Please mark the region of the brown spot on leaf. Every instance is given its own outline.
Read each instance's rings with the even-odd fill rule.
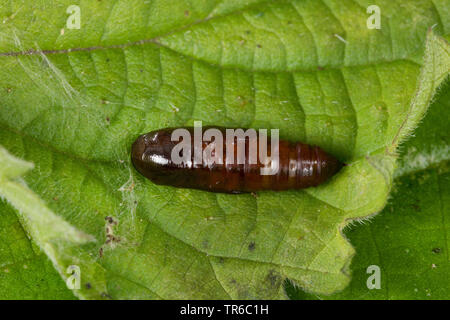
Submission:
[[[281,281],[281,277],[278,272],[274,271],[276,270],[271,269],[266,277],[266,279],[270,284],[273,287],[277,287],[280,285]]]
[[[117,225],[117,221],[112,217],[110,216],[106,216],[105,218],[105,222],[106,220],[109,224],[116,225]]]

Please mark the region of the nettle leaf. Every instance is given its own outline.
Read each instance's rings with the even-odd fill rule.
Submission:
[[[448,129],[448,118],[441,116],[447,113],[450,106],[450,80],[440,89],[439,94],[419,128],[415,132],[415,136],[402,146],[399,167],[395,172],[396,177],[391,199],[385,209],[369,223],[346,230],[346,235],[357,250],[351,267],[353,276],[350,285],[342,292],[329,296],[320,296],[306,293],[291,286],[287,288],[288,296],[297,299],[450,299],[450,284],[447,277],[450,272],[449,250],[450,228],[448,224],[450,217],[450,180],[449,161],[450,133]],[[372,265],[377,265],[380,269],[380,288],[369,290],[367,286],[367,280],[372,273],[367,274],[367,268]]]
[[[398,162],[398,167],[395,172],[395,177],[402,177],[421,170],[435,167],[450,160],[450,133],[448,129],[448,117],[442,116],[450,109],[450,82],[446,81],[444,85],[439,90],[438,95],[432,105],[424,120],[414,133],[413,137],[400,147],[401,155]]]
[[[436,88],[449,73],[448,43],[437,36],[449,34],[448,4],[428,1],[281,1],[277,2],[259,1],[174,1],[170,6],[164,1],[79,2],[81,29],[67,29],[67,8],[76,0],[27,4],[12,2],[0,9],[4,21],[0,35],[0,63],[3,72],[0,81],[0,143],[16,156],[32,162],[37,167],[24,176],[27,185],[43,199],[52,210],[77,229],[96,238],[95,244],[79,246],[68,255],[63,244],[61,250],[66,259],[57,262],[60,270],[90,257],[100,269],[81,266],[83,289],[75,293],[82,298],[97,296],[117,298],[285,298],[283,281],[287,277],[308,291],[328,294],[344,288],[350,280],[348,268],[354,250],[340,232],[349,221],[374,214],[384,207],[391,185],[397,146],[413,129],[426,110]],[[278,193],[264,192],[257,195],[224,195],[154,185],[135,172],[129,160],[130,144],[140,134],[161,127],[191,125],[195,119],[205,124],[233,127],[279,128],[281,137],[318,145],[349,165],[328,183],[318,188]],[[366,6],[378,3],[382,13],[382,29],[367,29]],[[101,281],[93,282],[99,272]]]
[[[67,288],[59,273],[55,270],[53,265],[46,255],[40,251],[38,246],[31,242],[18,219],[16,211],[5,203],[0,202],[0,281],[0,299],[75,299],[74,295]]]
[[[96,263],[82,252],[77,246],[96,240],[94,238],[76,229],[61,218],[49,210],[38,196],[37,196],[19,179],[21,175],[33,167],[33,165],[10,155],[7,151],[0,147],[0,162],[2,166],[0,170],[0,198],[4,199],[16,209],[18,219],[30,238],[43,250],[63,278],[68,278],[66,271],[60,268],[68,262],[76,262],[78,266],[82,266],[90,269],[101,269],[100,265],[95,268]],[[14,268],[15,273],[26,273],[18,269],[19,261],[23,263],[26,257],[35,254],[30,254],[29,242],[24,239],[21,231],[10,227],[2,230],[2,241],[0,254],[3,258],[1,263],[4,273],[10,273],[10,267]],[[0,205],[2,209],[2,221],[6,226],[15,220],[9,217],[10,209],[4,203]],[[100,285],[99,278],[100,274],[96,274],[96,278],[92,279],[96,284],[97,289]],[[45,261],[31,259],[33,267]],[[23,281],[27,281],[27,276],[16,277]],[[22,268],[28,269],[26,261]],[[20,285],[14,284],[14,288],[20,288]],[[14,234],[17,238],[10,238]],[[22,241],[16,242],[20,237]],[[11,289],[5,287],[6,291]]]

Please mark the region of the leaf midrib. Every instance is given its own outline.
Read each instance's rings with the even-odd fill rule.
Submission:
[[[0,57],[6,57],[11,56],[15,57],[35,55],[42,55],[67,54],[79,52],[89,52],[116,49],[124,49],[129,47],[140,46],[147,44],[153,44],[165,48],[185,57],[195,61],[200,61],[209,65],[225,69],[238,70],[244,70],[252,72],[271,72],[276,73],[285,72],[289,73],[318,71],[318,67],[304,68],[297,68],[290,70],[262,69],[249,69],[238,66],[223,66],[218,63],[212,63],[203,59],[185,54],[168,46],[161,43],[159,39],[187,30],[190,28],[215,19],[219,19],[237,14],[257,7],[263,3],[269,2],[269,0],[263,0],[256,3],[238,10],[230,12],[226,14],[210,17],[211,13],[207,17],[185,25],[166,33],[154,37],[149,39],[142,39],[131,42],[107,45],[95,45],[87,47],[78,47],[63,49],[50,49],[44,50],[34,49],[30,49],[23,51],[0,52]],[[382,63],[394,63],[400,61],[407,61],[422,67],[422,64],[412,59],[422,50],[424,46],[418,46],[417,50],[412,52],[406,57],[401,57],[394,59],[380,59],[367,63],[346,64],[344,60],[341,66],[330,66],[326,65],[320,67],[329,70],[339,70],[348,67],[356,67],[373,66]],[[340,19],[334,18],[340,23]],[[436,10],[440,19],[439,11]],[[291,1],[286,1],[286,3],[291,3]],[[388,36],[391,38],[391,34]]]

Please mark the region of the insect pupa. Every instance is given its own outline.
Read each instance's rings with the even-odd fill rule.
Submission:
[[[182,139],[173,139],[174,130],[182,130],[192,136],[196,134],[194,126],[183,128],[167,128],[153,131],[138,137],[132,146],[131,155],[132,162],[136,170],[156,184],[226,193],[238,193],[268,190],[279,191],[293,189],[299,189],[316,186],[326,181],[340,170],[343,164],[338,160],[318,147],[302,143],[283,140],[278,140],[278,158],[273,157],[272,140],[266,138],[267,144],[268,156],[270,163],[260,156],[261,146],[261,136],[248,134],[249,130],[241,129],[241,133],[245,131],[245,136],[234,136],[230,139],[224,139],[221,149],[216,136],[208,141],[202,140],[200,145],[195,145],[195,139],[190,139],[187,144],[193,152],[183,154],[185,150],[179,151],[179,144]],[[228,138],[226,130],[235,130],[221,127],[202,127],[200,133],[203,138],[209,130]],[[272,174],[261,174],[269,166],[277,170]],[[196,161],[196,155],[195,151],[199,151],[204,157],[200,162]],[[182,162],[174,160],[174,150],[176,155],[182,158]],[[257,159],[252,158],[256,144]],[[210,158],[204,156],[209,151]],[[215,161],[211,161],[211,154]]]

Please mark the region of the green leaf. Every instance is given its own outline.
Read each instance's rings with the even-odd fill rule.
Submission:
[[[407,175],[417,171],[424,170],[428,168],[433,167],[450,159],[450,133],[448,129],[448,117],[445,116],[450,106],[450,84],[448,80],[445,85],[439,90],[439,95],[430,107],[430,110],[426,117],[414,133],[414,137],[406,142],[406,144],[401,146],[401,156],[398,164],[398,168],[395,172],[395,176],[399,177]]]
[[[22,222],[30,233],[31,237],[39,242],[50,242],[55,239],[74,242],[80,244],[93,239],[85,235],[72,227],[60,217],[54,214],[43,204],[41,200],[24,185],[15,180],[27,171],[32,168],[32,164],[16,158],[12,156],[4,149],[0,147],[0,162],[3,166],[0,170],[0,194],[2,199],[6,199],[10,204],[16,208],[21,216]]]
[[[0,202],[0,295],[0,299],[73,299],[75,298],[62,279],[46,255],[35,245],[31,242],[19,221],[15,211],[5,203]]]
[[[444,117],[450,106],[450,80],[441,88],[440,93],[423,122],[415,132],[415,136],[402,147],[402,155],[399,168],[396,172],[395,186],[392,197],[383,212],[368,223],[352,227],[346,234],[352,244],[354,244],[357,252],[351,266],[353,277],[349,287],[340,293],[329,296],[320,296],[321,299],[450,299],[450,284],[447,277],[450,272],[449,248],[450,227],[448,222],[450,218],[450,155],[448,151],[450,146],[450,133],[448,129],[448,118]],[[369,290],[366,285],[366,280],[370,275],[366,271],[369,265],[379,265],[381,273],[381,288]],[[288,294],[292,299],[315,299],[319,297],[305,293],[288,285]]]
[[[80,252],[78,246],[95,240],[91,237],[76,229],[47,208],[40,198],[33,193],[18,177],[34,166],[29,163],[11,156],[4,148],[0,147],[0,161],[2,165],[0,169],[0,199],[5,200],[15,208],[18,219],[30,238],[37,244],[52,262],[56,269],[64,279],[69,278],[63,266],[68,267],[68,260],[79,266],[91,265],[86,270],[94,270],[93,261]],[[9,274],[9,264],[17,270],[18,261],[23,260],[31,243],[25,241],[12,247],[8,239],[4,245],[10,254],[14,251],[12,257],[5,256],[2,260],[3,271]],[[1,204],[3,218],[15,222],[9,217],[10,209],[5,204]],[[83,277],[96,282],[96,288],[100,286],[98,279],[99,274],[88,274]],[[12,232],[1,234],[6,240],[8,236],[20,234],[20,230],[10,228]],[[73,254],[78,254],[78,258],[75,262]],[[84,289],[76,292],[82,296]],[[86,296],[95,297],[96,295],[92,295],[92,291]],[[25,263],[23,268],[29,268]],[[33,264],[37,262],[32,259]],[[38,262],[45,263],[45,260]]]
[[[4,74],[0,80],[0,143],[16,156],[34,162],[37,168],[25,176],[25,181],[55,212],[76,228],[95,237],[97,242],[73,252],[73,260],[89,255],[104,273],[104,281],[91,284],[93,291],[114,298],[284,298],[283,279],[289,278],[307,290],[319,293],[331,293],[345,287],[349,281],[348,266],[354,251],[340,231],[351,220],[374,214],[383,208],[390,190],[397,145],[410,133],[424,113],[435,90],[449,71],[448,44],[435,34],[449,35],[450,24],[445,18],[449,8],[445,2],[419,1],[409,2],[375,1],[382,9],[382,30],[369,30],[366,26],[368,1],[224,1],[176,1],[170,6],[164,1],[80,2],[81,29],[66,29],[66,8],[77,1],[64,1],[27,4],[12,2],[0,9],[0,15],[5,17],[0,40],[0,65]],[[234,127],[279,128],[282,138],[319,145],[349,165],[339,174],[319,188],[279,193],[265,192],[257,195],[226,195],[156,186],[135,172],[129,160],[129,146],[139,134],[161,127],[189,125],[200,119],[206,124]],[[117,224],[109,225],[104,217],[112,217]]]

